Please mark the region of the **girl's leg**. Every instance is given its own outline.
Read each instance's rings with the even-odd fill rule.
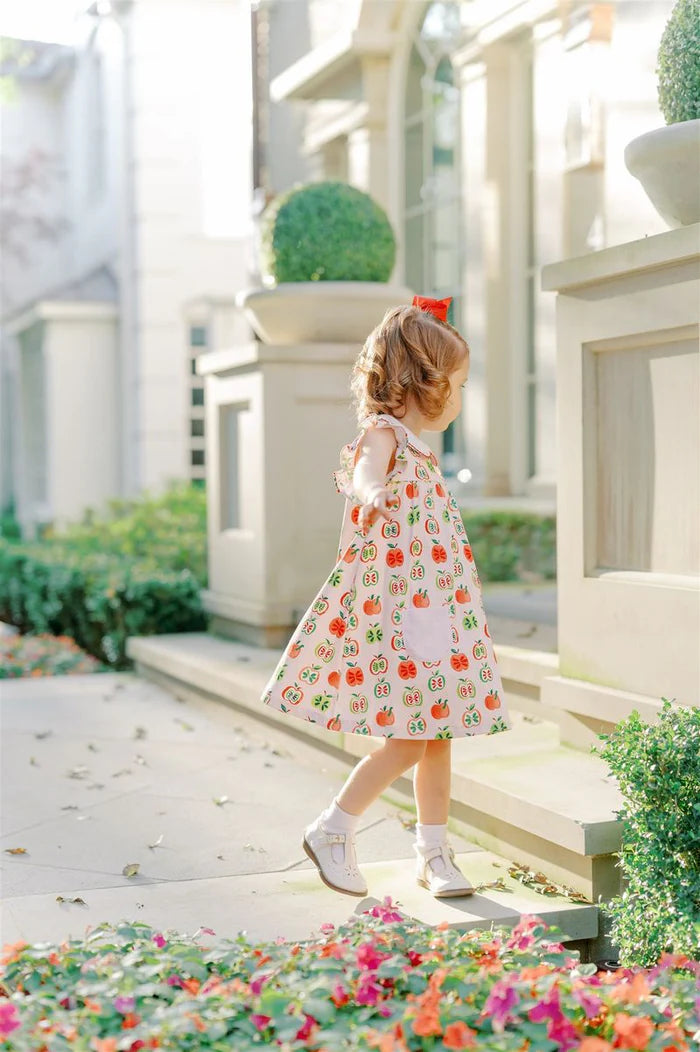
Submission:
[[[432,744],[408,739],[396,739],[386,738],[382,747],[364,758],[356,765],[336,798],[338,805],[346,812],[353,815],[359,815],[366,810],[375,799],[406,770],[413,765],[422,763],[426,748]]]
[[[432,740],[426,743],[426,750],[414,773],[414,791],[418,815],[416,851],[418,858],[417,881],[438,897],[451,897],[469,894],[474,890],[455,864],[452,850],[447,842],[447,824],[449,808],[451,781],[451,740]]]
[[[414,774],[414,793],[417,807],[418,821],[421,825],[442,825],[447,823],[451,785],[451,740],[432,740],[425,743],[426,748],[423,756],[416,766]]]

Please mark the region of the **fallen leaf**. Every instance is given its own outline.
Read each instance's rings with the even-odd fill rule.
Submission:
[[[36,766],[40,766],[36,760],[35,757],[31,756],[29,761],[30,765]]]
[[[56,896],[56,900],[59,904],[66,903],[72,903],[87,906],[87,903],[83,899],[79,897],[75,897],[71,899],[68,899],[61,895]]]
[[[130,768],[123,768],[118,771],[113,773],[111,777],[115,778],[124,775],[129,775],[133,773]]]
[[[28,853],[27,848],[22,847],[15,848],[5,849],[5,853],[8,853],[13,855],[26,854]]]
[[[160,845],[163,840],[163,834],[161,833],[156,842],[153,843],[148,845],[149,848],[154,849]]]
[[[174,718],[174,721],[180,724],[182,728],[188,731],[194,731],[194,726],[188,723],[180,718]]]
[[[147,735],[147,729],[141,726],[136,726],[134,733],[134,739],[144,739]]]
[[[88,743],[87,746],[88,749],[93,752],[98,752],[99,750],[97,746],[96,746],[92,743]]]
[[[132,877],[139,873],[140,863],[132,863],[127,865],[122,869],[122,874],[127,877]]]
[[[71,768],[67,774],[67,777],[77,779],[81,779],[87,777],[90,772],[88,767],[84,765],[78,765],[78,766]]]
[[[229,799],[227,795],[222,796],[217,798],[212,798],[214,803],[218,806],[223,806],[227,802],[229,802]]]
[[[505,891],[509,890],[505,882],[504,878],[500,877],[493,881],[482,883],[474,887],[474,891],[478,893],[487,890],[494,890]]]
[[[42,732],[35,732],[35,738],[41,740],[46,738],[54,732],[50,730]]]

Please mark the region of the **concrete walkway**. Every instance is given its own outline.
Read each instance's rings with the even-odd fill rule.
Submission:
[[[398,789],[374,804],[363,818],[357,846],[369,887],[368,899],[356,900],[328,890],[301,849],[301,829],[336,792],[348,771],[347,762],[277,729],[208,699],[179,701],[160,687],[129,673],[4,681],[0,687],[2,726],[2,942],[54,940],[80,936],[100,922],[141,919],[156,927],[190,932],[207,925],[221,938],[245,930],[254,938],[304,938],[325,922],[338,923],[390,893],[411,914],[429,923],[444,921],[462,927],[488,927],[492,920],[513,924],[523,911],[560,923],[571,939],[592,938],[598,926],[594,907],[576,906],[561,897],[543,898],[507,877],[507,863],[452,834],[461,864],[475,885],[504,877],[508,888],[441,903],[415,884],[410,811]],[[138,862],[137,875],[125,877],[123,867]],[[83,903],[59,902],[57,897],[82,899]]]

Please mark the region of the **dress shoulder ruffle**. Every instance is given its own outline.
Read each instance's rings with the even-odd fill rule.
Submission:
[[[357,447],[366,430],[372,426],[383,428],[390,428],[394,431],[397,442],[394,465],[386,480],[387,485],[401,474],[406,460],[406,451],[409,444],[407,431],[400,422],[379,414],[371,414],[360,422],[360,431],[353,441],[344,446],[340,453],[340,466],[338,470],[334,471],[333,476],[337,491],[351,500],[359,503],[359,498],[355,492],[353,485],[353,477]]]

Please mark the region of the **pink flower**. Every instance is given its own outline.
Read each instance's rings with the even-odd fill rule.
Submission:
[[[562,1021],[564,1017],[560,1006],[558,990],[553,986],[548,992],[534,1007],[529,1010],[528,1015],[532,1022],[539,1022],[550,1021],[554,1023]]]
[[[371,909],[364,911],[374,917],[380,918],[385,923],[399,922],[403,920],[401,913],[394,907],[390,896],[386,896],[383,901],[383,904],[373,906]]]
[[[357,988],[355,998],[358,1004],[368,1005],[373,1006],[377,1004],[383,992],[382,987],[378,984],[374,975],[370,972],[366,972],[360,978]]]
[[[152,937],[152,941],[160,948],[162,948],[167,945],[167,941],[161,933],[157,933]]]
[[[563,1017],[559,1020],[555,1021],[550,1021],[547,1028],[547,1037],[556,1044],[558,1052],[566,1052],[570,1049],[578,1046],[581,1039],[581,1035],[571,1021]]]
[[[331,999],[336,1006],[336,1007],[340,1007],[349,1002],[349,995],[341,983],[336,983],[331,993]]]
[[[306,1040],[311,1037],[314,1030],[318,1022],[311,1015],[305,1014],[305,1022],[295,1035],[296,1040]]]
[[[250,1019],[259,1031],[265,1030],[271,1021],[271,1017],[260,1014],[251,1014]]]
[[[126,1014],[133,1011],[135,1007],[135,998],[132,996],[118,996],[113,1002],[115,1010],[121,1013]]]
[[[320,931],[325,934],[329,934],[335,930],[335,926],[331,923],[325,923],[320,926]]]
[[[7,1036],[14,1030],[22,1025],[17,1014],[17,1007],[13,1004],[7,1001],[3,1001],[0,1005],[0,1035]]]
[[[356,957],[358,967],[368,970],[375,970],[388,955],[379,951],[371,941],[360,945],[357,950]]]
[[[603,1002],[598,996],[589,992],[585,989],[573,989],[573,996],[583,1008],[587,1018],[589,1019],[597,1016],[602,1006]]]
[[[520,1002],[519,996],[506,978],[496,982],[493,986],[485,1003],[482,1015],[490,1017],[494,1031],[502,1031],[507,1024],[512,1018],[513,1011]]]
[[[522,917],[521,921],[514,927],[509,938],[506,943],[507,947],[513,949],[527,949],[535,942],[535,938],[532,934],[532,930],[537,926],[538,921],[532,916],[527,915]]]
[[[183,987],[183,981],[180,976],[176,975],[171,975],[166,979],[167,985]]]
[[[255,996],[259,995],[263,986],[268,979],[270,975],[264,974],[251,980],[250,985],[250,991]]]

